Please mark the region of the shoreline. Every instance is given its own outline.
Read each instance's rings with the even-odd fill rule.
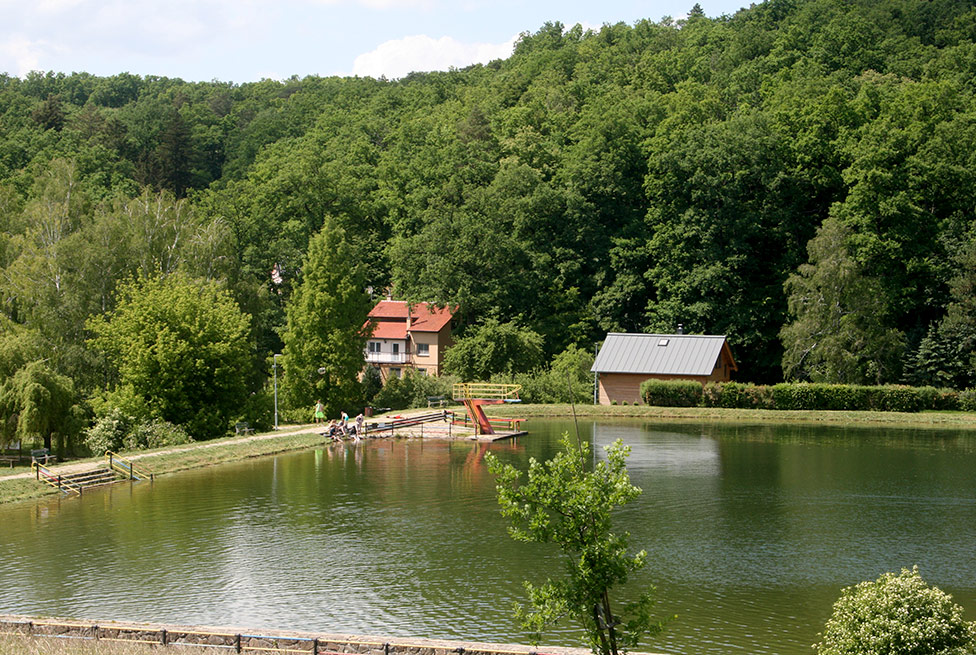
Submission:
[[[483,655],[590,655],[590,649],[566,647],[542,647],[461,640],[347,634],[292,630],[251,628],[236,626],[192,626],[140,621],[131,622],[95,621],[0,614],[0,634],[28,639],[71,639],[85,642],[89,645],[107,642],[141,645],[165,652],[172,646],[175,653],[210,652],[216,649],[244,652],[258,651],[321,654],[348,653],[352,655],[456,655],[460,653],[477,653]]]
[[[976,412],[948,411],[926,411],[917,413],[833,410],[784,410],[687,407],[665,407],[642,405],[578,405],[574,407],[568,404],[505,404],[491,407],[491,413],[500,417],[545,418],[572,418],[574,414],[578,418],[613,418],[645,419],[691,423],[744,423],[826,425],[854,427],[889,427],[911,429],[935,429],[976,430]]]
[[[836,427],[976,431],[976,413],[956,412],[931,412],[911,413],[879,412],[752,410],[693,407],[681,408],[636,405],[625,406],[577,405],[535,405],[507,404],[491,407],[491,415],[499,417],[570,419],[574,417],[584,419],[638,419],[652,422],[770,424],[818,425]],[[322,446],[328,444],[319,433],[321,426],[306,424],[283,427],[277,431],[193,443],[179,446],[126,453],[127,458],[136,461],[156,475]],[[28,467],[0,468],[0,504],[57,495],[58,491],[35,481]],[[96,467],[104,458],[85,458],[51,466],[52,472],[63,473]],[[471,440],[474,434],[459,428],[449,437],[427,429],[422,438],[435,439]],[[421,438],[420,430],[404,428],[393,438]],[[429,410],[411,409],[376,417],[405,416]]]

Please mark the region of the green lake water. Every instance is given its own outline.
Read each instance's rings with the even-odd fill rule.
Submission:
[[[527,638],[511,617],[512,602],[523,599],[521,581],[561,573],[559,556],[548,547],[515,543],[507,536],[483,456],[489,450],[518,465],[554,454],[560,432],[572,429],[572,422],[531,421],[531,434],[516,441],[489,444],[381,440],[360,445],[333,446],[166,476],[151,484],[122,484],[74,498],[0,506],[0,613],[310,630],[408,637],[416,636],[526,643]],[[648,584],[656,585],[660,615],[679,615],[645,650],[674,654],[765,653],[781,655],[808,653],[842,587],[917,563],[925,580],[953,594],[971,620],[976,614],[976,434],[935,431],[845,430],[788,426],[728,426],[580,421],[580,433],[599,447],[620,438],[633,448],[628,469],[644,495],[620,512],[619,525],[632,533],[632,546],[648,550],[648,565],[626,593]],[[571,626],[547,634],[543,644],[578,645],[576,630]]]

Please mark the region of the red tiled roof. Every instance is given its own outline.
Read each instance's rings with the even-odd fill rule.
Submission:
[[[449,323],[453,316],[449,308],[438,308],[428,303],[412,304],[411,319],[411,331],[422,332],[438,332]],[[375,319],[397,319],[395,320],[378,320],[374,337],[385,323],[396,325],[401,321],[404,331],[407,317],[407,303],[403,301],[382,300],[369,312],[369,317]],[[379,338],[406,338],[405,335],[400,337],[376,337]]]
[[[376,325],[371,336],[372,339],[396,339],[405,340],[407,336],[405,320],[401,321],[380,320],[372,322]]]

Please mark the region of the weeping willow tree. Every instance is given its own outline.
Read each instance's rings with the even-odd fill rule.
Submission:
[[[83,413],[77,402],[77,395],[72,381],[50,369],[44,361],[34,361],[19,369],[0,386],[0,443],[4,446],[14,441],[43,441],[44,447],[51,449],[56,446],[58,454],[63,455],[72,449],[74,437],[78,434],[83,423]]]

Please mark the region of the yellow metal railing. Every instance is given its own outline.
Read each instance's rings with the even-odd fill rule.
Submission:
[[[475,382],[473,383],[456,383],[453,387],[453,398],[458,401],[472,399],[492,399],[497,400],[518,399],[518,393],[522,389],[522,385],[514,384],[500,384]]]
[[[105,455],[106,457],[109,469],[129,479],[149,480],[153,480],[153,474],[146,472],[135,467],[131,460],[111,451],[107,451]]]
[[[78,495],[82,493],[81,487],[67,480],[62,479],[61,475],[55,473],[45,466],[35,460],[31,464],[31,468],[34,473],[37,480],[56,488],[64,493],[74,493]]]

